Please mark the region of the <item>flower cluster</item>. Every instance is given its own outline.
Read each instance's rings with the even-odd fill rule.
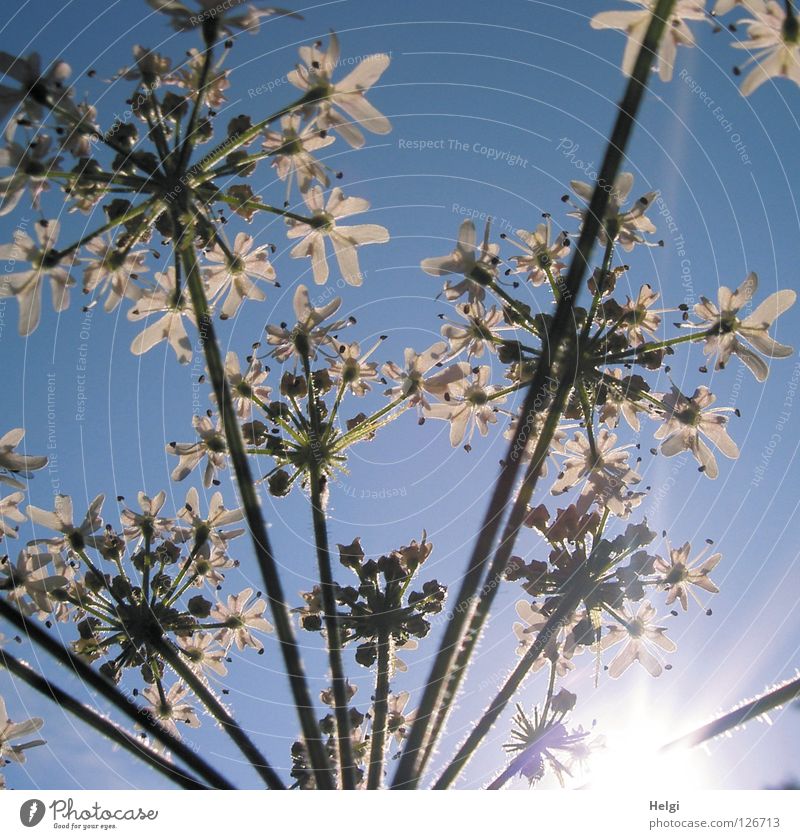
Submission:
[[[71,646],[80,657],[98,664],[101,673],[119,684],[127,672],[137,672],[144,683],[142,695],[167,730],[177,734],[177,721],[195,727],[200,723],[190,703],[189,690],[165,649],[172,652],[184,666],[202,678],[226,676],[230,648],[264,650],[260,636],[273,628],[263,615],[267,604],[250,587],[235,595],[221,596],[227,570],[239,565],[229,554],[229,543],[245,531],[234,526],[243,518],[241,510],[225,508],[219,491],[211,496],[205,513],[197,489],[191,488],[175,517],[162,515],[166,494],[162,491],[151,497],[140,491],[136,507],[128,507],[120,497],[119,530],[102,520],[103,495],[94,499],[85,515],[77,522],[70,496],[57,495],[53,512],[30,506],[25,510],[32,523],[55,534],[36,538],[20,550],[16,564],[4,557],[0,566],[0,593],[29,617],[75,624],[78,633]],[[168,684],[171,669],[179,679]]]
[[[19,334],[29,336],[40,323],[42,290],[49,280],[54,310],[65,311],[80,271],[84,294],[104,299],[107,312],[128,301],[128,320],[145,322],[130,347],[137,356],[166,340],[182,364],[192,360],[192,343],[186,325],[198,326],[198,292],[204,298],[203,315],[216,312],[222,320],[234,317],[244,301],[264,301],[266,286],[277,282],[269,245],[257,245],[251,235],[239,232],[231,242],[223,232],[224,212],[231,211],[250,221],[260,211],[284,217],[293,257],[310,260],[314,281],[323,284],[329,276],[328,253],[334,254],[342,277],[353,286],[362,282],[357,249],[366,244],[388,241],[388,230],[377,224],[347,222],[370,208],[367,200],[346,195],[339,186],[330,189],[330,167],[314,155],[341,137],[354,148],[365,143],[360,127],[379,135],[390,131],[390,123],[366,98],[390,61],[385,54],[370,55],[338,80],[339,42],[332,32],[326,51],[319,43],[299,49],[302,62],[287,77],[302,93],[298,100],[256,124],[247,115],[233,118],[222,135],[216,132],[214,116],[226,100],[229,71],[221,67],[234,42],[227,41],[221,58],[213,58],[217,37],[238,30],[257,32],[260,20],[277,12],[241,2],[221,4],[203,0],[198,9],[161,0],[152,3],[181,32],[200,28],[207,45],[177,69],[167,57],[138,45],[133,50],[134,64],[121,69],[115,78],[135,82],[130,109],[109,127],[101,128],[96,107],[76,101],[73,90],[65,84],[71,71],[63,61],[42,74],[37,55],[22,59],[0,52],[0,67],[17,86],[1,87],[6,145],[0,152],[0,167],[11,170],[0,178],[0,215],[13,211],[27,188],[35,209],[46,190],[61,189],[74,209],[89,216],[88,233],[72,244],[59,244],[59,222],[49,218],[36,222],[36,240],[23,229],[15,231],[12,243],[0,245],[0,257],[19,268],[0,286],[0,297],[13,297],[19,302]],[[248,183],[263,160],[269,160],[287,189],[284,208],[264,203]],[[155,235],[174,246],[174,265],[163,263],[149,275],[148,255],[158,255],[150,244]],[[292,185],[298,188],[302,201],[296,212],[289,209]],[[197,147],[211,143],[211,149],[199,156]]]

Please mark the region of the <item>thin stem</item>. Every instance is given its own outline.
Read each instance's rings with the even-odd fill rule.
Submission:
[[[233,785],[218,771],[181,740],[162,727],[148,708],[136,705],[109,681],[94,670],[82,659],[64,647],[34,622],[23,615],[0,597],[0,617],[6,619],[38,646],[73,672],[87,687],[96,691],[126,717],[143,728],[147,733],[162,743],[200,777],[205,779],[214,789],[234,789]]]
[[[70,694],[36,672],[26,664],[0,648],[0,664],[12,674],[23,681],[36,691],[93,728],[136,757],[143,760],[153,768],[184,789],[202,790],[209,789],[194,777],[177,767],[139,739],[112,721],[104,717],[87,705],[78,701]]]
[[[265,211],[284,217],[292,219],[305,224],[309,224],[313,223],[313,219],[292,212],[288,210],[263,203],[258,201],[252,200],[241,201],[240,199],[221,193],[215,197],[234,207],[244,207],[250,209]]]
[[[448,681],[426,749],[423,766],[428,762],[437,739],[444,727],[449,710],[455,698],[496,596],[499,591],[502,578],[511,556],[517,535],[521,527],[537,481],[549,449],[551,440],[560,419],[569,389],[569,384],[560,388],[554,404],[551,408],[538,439],[517,498],[503,532],[501,541],[496,551],[476,605],[468,631]]]
[[[321,424],[315,384],[307,351],[303,356],[303,365],[308,387],[308,402],[311,425],[310,433],[311,461],[309,465],[309,478],[313,526],[327,639],[328,655],[331,673],[342,785],[344,789],[355,789],[356,781],[348,705],[347,685],[342,658],[342,639],[336,600],[336,584],[333,577],[324,504],[325,479],[322,473],[322,444]]]
[[[636,357],[669,347],[688,342],[700,340],[711,335],[715,334],[715,330],[710,329],[697,333],[692,333],[680,336],[660,342],[645,343],[625,351],[613,354],[603,358],[604,363],[609,363],[626,360],[635,360]]]
[[[272,122],[300,107],[315,102],[314,98],[307,93],[297,101],[283,108],[252,126],[248,129],[232,138],[228,137],[200,161],[198,167],[202,172],[207,173],[212,177],[217,173],[208,172],[216,163],[256,137]]]
[[[199,115],[205,101],[207,90],[207,83],[213,55],[213,48],[212,44],[207,44],[204,49],[203,60],[197,92],[178,159],[177,171],[182,173],[186,169],[194,144]]]
[[[520,466],[520,455],[534,422],[548,395],[548,384],[563,357],[562,340],[574,346],[573,311],[610,198],[609,186],[615,182],[643,97],[658,44],[676,0],[658,0],[621,103],[575,252],[566,276],[564,289],[552,321],[550,346],[540,359],[522,407],[521,416],[509,445],[509,456],[505,459],[456,600],[456,607],[445,631],[393,782],[395,788],[415,788],[419,782],[425,753],[430,754],[430,748],[423,752],[426,730],[435,715],[445,683],[463,638],[472,610],[471,605],[480,583]],[[468,738],[474,749],[486,733],[481,726]],[[565,365],[558,378],[567,380],[570,375],[570,367]],[[471,751],[464,756],[465,763]]]
[[[72,244],[64,248],[53,251],[54,255],[61,259],[78,249],[88,242],[100,235],[111,230],[118,228],[126,222],[134,219],[140,216],[148,209],[156,203],[157,199],[153,197],[123,214],[116,217],[100,227],[85,235]]]
[[[578,391],[582,408],[587,435],[589,441],[591,454],[594,462],[596,463],[599,457],[595,438],[593,423],[593,411],[586,388],[582,380],[578,385]]]
[[[182,659],[176,647],[167,638],[153,643],[154,648],[165,660],[182,680],[186,682],[238,747],[251,765],[262,778],[270,789],[286,789],[285,785],[261,752],[213,693],[198,676]]]
[[[388,700],[390,685],[391,651],[391,634],[383,629],[378,635],[377,648],[377,662],[376,685],[373,707],[374,711],[373,715],[367,789],[380,789],[383,781],[383,771],[386,742],[388,715]]]
[[[664,752],[679,748],[690,748],[709,740],[738,727],[781,706],[800,698],[800,677],[781,686],[689,733],[661,747],[660,751]]]
[[[229,384],[227,380],[194,249],[189,231],[181,231],[182,235],[176,239],[184,264],[193,307],[203,340],[203,346],[210,377],[222,418],[223,429],[245,516],[251,535],[256,556],[262,575],[301,727],[318,788],[333,789],[333,779],[328,758],[316,718],[277,566],[262,515],[241,433],[233,406]]]
[[[522,658],[453,759],[433,786],[433,789],[446,789],[452,784],[468,761],[483,738],[488,732],[527,676],[531,667],[539,657],[554,634],[569,618],[582,599],[583,594],[576,578],[557,608],[549,618],[531,646],[526,651]]]
[[[408,394],[404,394],[392,401],[361,422],[356,426],[335,440],[331,449],[335,453],[347,447],[353,438],[357,439],[364,434],[374,430],[375,423],[380,419],[392,411],[396,407],[401,404],[408,398]]]

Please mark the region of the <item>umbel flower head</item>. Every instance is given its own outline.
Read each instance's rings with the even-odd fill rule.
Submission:
[[[387,632],[395,646],[402,646],[411,639],[425,637],[430,629],[429,617],[442,611],[447,588],[434,580],[424,583],[419,591],[409,591],[409,587],[433,549],[424,532],[420,543],[415,541],[375,560],[367,560],[358,537],[349,545],[338,545],[340,562],[359,578],[356,586],[337,586],[336,599],[341,607],[339,616],[346,642],[360,642],[356,651],[356,661],[366,667],[372,666],[377,656],[377,639]],[[321,600],[310,593],[303,596],[307,605],[300,610],[303,627],[309,630],[322,630]]]

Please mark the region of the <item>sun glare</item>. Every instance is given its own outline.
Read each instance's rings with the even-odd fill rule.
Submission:
[[[590,771],[587,776],[586,786],[591,789],[623,789],[630,792],[655,793],[674,790],[703,789],[709,786],[706,765],[706,753],[701,749],[677,749],[661,753],[660,747],[675,738],[675,733],[655,723],[652,716],[637,715],[625,726],[605,732],[606,745],[592,756]]]

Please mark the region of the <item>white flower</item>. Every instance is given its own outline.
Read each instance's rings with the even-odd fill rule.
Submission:
[[[134,67],[126,67],[119,70],[114,79],[123,78],[127,80],[142,80],[147,84],[155,85],[167,80],[170,74],[172,62],[169,58],[155,51],[140,45],[134,45],[132,50],[136,63]]]
[[[716,369],[723,369],[732,354],[737,355],[753,373],[758,382],[767,379],[769,368],[762,358],[739,339],[743,339],[756,350],[769,358],[784,358],[793,354],[793,349],[774,340],[768,333],[769,328],[778,317],[796,302],[796,294],[794,290],[783,289],[772,294],[744,319],[738,318],[738,311],[753,297],[758,285],[758,276],[751,272],[735,292],[724,286],[718,289],[718,307],[703,296],[695,306],[694,311],[702,323],[688,325],[694,328],[712,329],[715,333],[705,338],[704,354],[716,357]]]
[[[466,447],[468,451],[475,428],[485,437],[488,433],[488,425],[497,422],[495,405],[505,401],[505,397],[492,398],[499,388],[489,385],[490,371],[489,366],[480,366],[467,378],[470,365],[464,364],[462,369],[466,376],[450,383],[443,397],[446,401],[432,404],[425,409],[425,416],[450,421],[450,442],[453,447],[460,445],[469,431]]]
[[[527,274],[526,278],[533,286],[537,287],[548,281],[548,271],[555,279],[566,266],[562,260],[569,252],[568,234],[562,230],[552,241],[552,224],[548,213],[545,223],[539,224],[534,231],[530,232],[520,228],[515,232],[521,243],[514,242],[510,237],[504,237],[525,251],[523,255],[511,257],[516,266],[514,274]]]
[[[195,315],[182,289],[179,290],[174,267],[170,267],[166,272],[155,272],[156,287],[144,292],[134,308],[127,313],[128,320],[135,321],[161,314],[159,318],[148,325],[131,343],[131,352],[135,355],[142,355],[161,342],[166,340],[173,349],[179,362],[183,364],[188,363],[192,357],[191,344],[182,319],[187,317],[192,323],[196,323]]]
[[[101,494],[93,499],[80,525],[76,526],[73,522],[73,506],[71,497],[58,494],[54,500],[54,511],[48,511],[29,505],[26,511],[32,522],[62,534],[62,536],[38,541],[48,545],[56,553],[66,549],[82,553],[87,543],[91,542],[94,534],[104,525],[100,515],[105,496]]]
[[[389,241],[389,234],[386,228],[375,224],[365,224],[350,226],[339,226],[337,220],[368,210],[370,205],[367,200],[359,198],[346,198],[340,188],[333,188],[325,205],[322,189],[315,185],[304,194],[304,200],[312,214],[310,223],[302,222],[295,219],[288,219],[289,228],[287,234],[290,239],[303,237],[291,250],[290,255],[295,258],[309,257],[312,262],[313,275],[316,284],[323,284],[328,280],[329,270],[326,255],[325,239],[330,240],[343,278],[349,285],[360,286],[363,280],[359,267],[356,247],[372,243],[383,243]]]
[[[684,396],[673,384],[671,392],[660,397],[665,406],[664,422],[653,435],[662,441],[660,449],[665,456],[670,457],[689,449],[708,478],[715,479],[719,473],[717,462],[712,452],[700,437],[701,433],[711,440],[718,449],[728,458],[737,459],[740,451],[728,434],[726,428],[728,418],[722,413],[733,411],[733,408],[710,408],[717,399],[706,386],[699,386],[691,397]]]
[[[39,718],[31,718],[23,722],[13,723],[8,716],[4,699],[0,695],[0,762],[7,760],[19,763],[25,763],[24,751],[35,746],[44,745],[46,741],[42,740],[35,740],[24,743],[13,744],[11,741],[38,731],[43,725],[43,720]]]
[[[405,711],[410,695],[408,691],[404,691],[397,694],[390,694],[388,699],[387,716],[387,731],[394,736],[399,746],[401,745],[410,727],[416,718],[416,710],[408,712]]]
[[[600,384],[604,400],[599,409],[599,419],[611,428],[617,428],[620,416],[624,417],[631,429],[637,432],[640,430],[639,412],[650,412],[650,407],[646,402],[644,406],[634,401],[638,391],[646,391],[647,385],[643,378],[637,375],[624,376],[621,370],[614,368],[605,372],[605,377]],[[608,381],[609,377],[616,380],[620,384],[617,386]]]
[[[179,738],[181,736],[175,723],[180,722],[197,729],[201,724],[193,707],[185,701],[189,693],[188,687],[182,683],[176,682],[162,698],[158,685],[150,685],[142,691],[142,697],[151,705],[150,709],[166,731]]]
[[[43,102],[65,104],[64,99],[68,91],[64,88],[64,83],[71,73],[71,68],[65,61],[57,60],[44,74],[41,69],[40,55],[32,53],[26,58],[16,57],[5,52],[0,52],[0,75],[19,83],[20,87],[12,87],[4,84],[0,85],[0,120],[4,119],[15,106],[21,103],[24,111],[31,119],[38,120],[41,116]]]
[[[159,513],[166,499],[166,494],[162,489],[152,498],[142,491],[136,496],[142,513],[135,512],[125,507],[120,514],[120,522],[123,527],[123,535],[128,540],[140,538],[153,538],[167,534],[171,530],[172,520],[168,518],[160,517]]]
[[[669,561],[657,557],[654,564],[655,572],[660,575],[659,585],[668,591],[665,605],[671,605],[677,598],[686,612],[688,609],[688,600],[689,586],[693,585],[713,594],[720,592],[709,576],[710,572],[716,567],[723,555],[716,553],[703,561],[704,554],[708,551],[709,545],[704,548],[691,565],[689,561],[690,545],[687,541],[682,547],[669,550]]]
[[[314,179],[327,189],[329,181],[325,166],[315,159],[312,153],[335,142],[335,137],[309,124],[301,129],[299,114],[290,114],[281,118],[281,131],[266,131],[263,148],[271,154],[273,166],[280,179],[287,182],[287,197],[294,177],[300,190],[303,194],[310,188]]]
[[[221,492],[215,492],[209,501],[207,517],[202,517],[200,511],[199,494],[196,488],[190,488],[187,493],[185,505],[178,513],[178,518],[190,525],[188,528],[179,526],[175,528],[175,537],[181,541],[193,540],[194,546],[193,551],[197,556],[208,559],[212,548],[217,548],[224,553],[230,540],[243,534],[245,529],[238,529],[225,531],[221,530],[224,526],[241,521],[245,516],[240,508],[228,509],[224,505]]]
[[[51,142],[50,137],[38,133],[35,139],[22,145],[14,141],[14,135],[19,122],[15,120],[11,120],[5,133],[7,146],[0,150],[0,166],[11,168],[12,174],[0,177],[0,216],[8,214],[16,207],[26,188],[31,192],[31,206],[35,209],[39,210],[41,193],[49,188],[47,179],[50,170],[58,168],[59,158],[55,157],[48,158]]]
[[[556,495],[567,491],[586,478],[581,495],[591,493],[600,507],[607,507],[613,514],[623,518],[627,517],[632,507],[641,502],[641,494],[628,492],[628,487],[640,482],[641,478],[628,464],[628,450],[631,445],[614,448],[617,436],[605,428],[596,433],[595,452],[585,434],[578,432],[564,445],[564,452],[567,456],[562,465],[562,471],[551,488],[552,494]]]
[[[445,256],[425,259],[421,263],[422,270],[429,275],[438,277],[453,274],[461,274],[465,278],[460,282],[452,286],[447,280],[444,286],[444,297],[449,300],[455,300],[467,293],[470,302],[483,300],[485,296],[485,287],[496,282],[499,245],[489,243],[490,221],[486,225],[484,238],[480,246],[476,246],[476,231],[472,220],[466,220],[460,224],[456,248],[452,253]]]
[[[638,346],[645,342],[645,334],[655,338],[655,333],[661,323],[661,315],[665,310],[654,310],[650,309],[660,296],[659,292],[654,292],[649,284],[643,284],[635,301],[628,296],[626,303],[622,306],[607,304],[606,311],[611,320],[620,322],[617,328],[626,335],[629,343],[633,346]]]
[[[320,128],[337,130],[352,147],[357,148],[364,145],[364,136],[357,126],[362,126],[373,133],[386,134],[392,130],[389,120],[368,102],[365,95],[380,77],[390,63],[389,55],[375,54],[366,57],[347,75],[337,83],[332,83],[332,75],[339,62],[340,50],[337,35],[332,32],[329,38],[328,49],[322,52],[320,41],[311,46],[301,47],[299,51],[303,64],[298,64],[296,69],[288,74],[288,81],[305,92],[310,103],[320,109],[316,120]],[[342,109],[350,119],[337,110]]]
[[[370,381],[375,381],[379,379],[376,362],[368,362],[367,360],[382,343],[382,337],[369,350],[362,354],[359,343],[341,344],[337,345],[338,357],[330,362],[329,369],[331,378],[347,386],[353,395],[362,397],[371,390]]]
[[[524,655],[534,642],[539,633],[547,622],[548,617],[542,613],[539,607],[523,600],[516,603],[516,611],[523,623],[517,623],[513,624],[513,630],[518,642],[516,651],[518,656]],[[573,662],[563,655],[562,648],[562,636],[564,627],[560,627],[557,631],[553,632],[545,645],[541,655],[537,658],[531,668],[531,672],[536,672],[550,662],[556,666],[556,672],[559,677],[563,677],[574,668]]]
[[[800,85],[800,25],[795,15],[787,16],[783,4],[769,0],[761,5],[751,4],[749,10],[752,16],[738,21],[738,25],[746,25],[748,39],[734,43],[733,47],[746,50],[751,54],[743,67],[755,62],[757,64],[742,82],[741,93],[746,96],[755,91],[759,86],[772,77],[785,77]]]
[[[655,647],[667,652],[674,652],[677,648],[674,642],[665,636],[666,627],[656,626],[656,609],[648,602],[644,601],[639,606],[635,614],[623,607],[618,610],[624,623],[611,625],[598,644],[599,651],[605,650],[621,642],[626,643],[609,665],[609,675],[613,678],[618,678],[633,662],[638,661],[652,676],[657,677],[664,671]]]
[[[493,306],[487,311],[483,303],[475,301],[456,305],[455,310],[466,321],[466,325],[450,322],[444,324],[441,329],[441,335],[449,341],[451,355],[454,356],[466,349],[469,357],[482,357],[485,346],[492,352],[496,352],[496,344],[502,332],[514,328],[509,326],[502,326],[503,312]]]
[[[242,374],[238,357],[235,352],[231,351],[226,354],[225,365],[225,374],[230,386],[234,410],[241,419],[249,419],[252,415],[253,398],[264,404],[268,402],[272,389],[263,383],[267,377],[269,371],[264,369],[259,359],[254,356],[248,358],[248,366],[246,372]],[[214,393],[213,398],[216,403],[216,397]]]
[[[170,77],[169,82],[174,85],[187,91],[187,96],[191,99],[196,98],[200,89],[204,62],[204,53],[192,47],[187,53],[189,57],[180,69]],[[205,102],[211,109],[220,107],[226,102],[225,92],[231,84],[228,78],[229,71],[220,68],[224,59],[224,54],[219,60],[209,68],[203,89],[205,93]]]
[[[411,348],[406,348],[404,354],[404,367],[400,366],[394,362],[388,362],[381,369],[385,377],[397,382],[397,386],[387,389],[385,395],[395,398],[402,396],[409,397],[409,406],[421,405],[424,409],[430,407],[425,394],[443,397],[450,385],[466,376],[469,370],[469,365],[465,363],[454,364],[426,378],[426,374],[436,366],[441,366],[442,361],[447,357],[447,345],[443,342],[438,342],[420,354]]]
[[[50,593],[67,585],[68,581],[66,577],[60,574],[52,574],[47,567],[54,561],[57,555],[49,551],[39,552],[30,547],[19,551],[17,565],[12,565],[9,559],[0,564],[0,570],[6,577],[3,587],[8,598],[24,607],[22,599],[26,594],[41,612],[50,612],[53,608]],[[6,584],[11,587],[6,589]]]
[[[294,354],[301,360],[307,352],[310,359],[316,358],[317,349],[323,346],[332,345],[333,340],[331,334],[349,325],[350,321],[346,319],[332,322],[324,326],[320,325],[337,312],[341,304],[341,298],[337,297],[319,309],[312,306],[307,286],[300,284],[297,288],[292,301],[297,321],[291,331],[286,323],[265,326],[268,344],[274,347],[271,355],[283,363]]]
[[[24,499],[24,493],[19,491],[11,494],[0,499],[0,541],[4,535],[16,539],[18,528],[8,522],[12,521],[19,523],[25,521],[25,516],[19,511],[18,506]]]
[[[635,245],[654,245],[643,237],[642,233],[655,233],[656,226],[647,218],[645,214],[658,193],[652,190],[639,198],[629,210],[623,212],[622,207],[626,202],[633,185],[633,174],[624,171],[617,176],[613,189],[609,190],[609,198],[603,222],[600,226],[598,238],[603,245],[607,244],[609,236],[626,251],[631,251]],[[589,207],[595,186],[580,181],[572,180],[570,185],[574,193]],[[568,214],[583,219],[586,211]]]
[[[262,632],[272,632],[272,626],[263,616],[266,606],[263,600],[258,598],[249,604],[253,591],[250,587],[236,596],[228,595],[227,604],[217,603],[211,614],[212,619],[217,622],[224,623],[226,628],[220,633],[220,642],[227,646],[234,642],[240,651],[249,646],[263,651],[263,644],[252,634],[251,630]]]
[[[86,263],[83,279],[83,291],[88,294],[98,289],[100,294],[107,293],[104,309],[107,313],[113,311],[125,297],[136,302],[142,295],[142,291],[132,280],[139,273],[147,270],[145,251],[130,251],[125,253],[115,246],[113,240],[98,237],[88,242],[86,248],[94,257],[82,260]]]
[[[188,636],[178,636],[176,640],[184,653],[190,666],[199,675],[205,675],[205,671],[212,671],[222,677],[226,676],[228,671],[224,664],[227,656],[226,650],[219,645],[215,636],[207,632],[195,632]]]
[[[9,274],[0,280],[0,298],[16,297],[19,307],[19,332],[23,337],[31,334],[37,327],[40,320],[42,287],[45,277],[49,276],[53,308],[57,313],[65,310],[69,304],[69,287],[74,286],[74,281],[65,268],[60,267],[55,246],[60,224],[56,221],[39,220],[35,225],[40,247],[21,229],[14,231],[14,243],[0,246],[0,260],[24,260],[31,263],[31,269]]]
[[[255,34],[259,33],[261,19],[274,15],[289,15],[293,17],[297,15],[275,7],[259,7],[246,0],[195,0],[197,6],[193,8],[178,0],[146,0],[152,8],[169,16],[170,23],[177,32],[187,32],[203,26],[207,22],[214,22],[219,34],[233,35],[235,30],[240,30]]]
[[[231,259],[217,243],[205,253],[206,258],[216,265],[204,269],[210,298],[215,299],[221,297],[227,292],[227,297],[222,307],[220,315],[222,320],[234,316],[245,298],[261,301],[265,300],[265,294],[255,281],[275,282],[276,273],[267,256],[269,246],[265,245],[254,248],[255,241],[253,237],[245,233],[237,233],[231,252]]]
[[[4,483],[18,489],[25,489],[25,485],[11,475],[20,473],[26,476],[30,472],[44,468],[47,464],[48,460],[46,456],[34,456],[18,453],[14,451],[21,442],[25,435],[25,429],[17,428],[9,431],[0,438],[0,483]]]
[[[173,480],[180,481],[187,477],[200,463],[205,456],[207,460],[202,482],[206,488],[217,482],[216,477],[217,471],[227,468],[227,447],[219,420],[215,423],[207,416],[193,416],[193,425],[200,440],[194,443],[169,443],[166,447],[167,453],[178,456],[179,462],[170,475]]]
[[[675,59],[678,46],[695,46],[695,38],[686,23],[687,20],[702,20],[706,17],[705,0],[679,0],[673,8],[664,30],[658,50],[658,62],[659,74],[662,81],[667,82],[672,78]],[[641,47],[656,5],[656,0],[627,0],[635,5],[643,7],[639,10],[602,12],[591,19],[591,26],[596,29],[616,29],[624,31],[628,38],[622,61],[622,71],[628,75],[632,73],[636,59]]]

